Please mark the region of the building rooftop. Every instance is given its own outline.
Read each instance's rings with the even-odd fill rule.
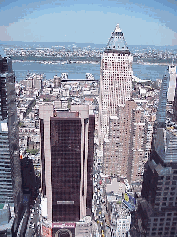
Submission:
[[[2,204],[1,202],[0,207],[0,231],[4,231],[8,229],[11,229],[14,221],[14,218],[13,207],[12,207],[8,204]]]
[[[160,157],[165,163],[176,162],[177,162],[177,130],[175,129],[168,129],[170,130],[163,128],[158,128],[157,131],[157,135],[155,141],[155,149],[157,153]]]
[[[120,28],[119,24],[117,24],[115,29],[111,36],[107,45],[105,51],[110,50],[115,50],[119,52],[123,51],[127,51],[129,52],[124,36],[121,29]]]
[[[117,182],[117,178],[114,178],[112,179],[110,184],[106,184],[106,191],[107,193],[112,192],[114,192],[115,196],[116,194],[119,195],[123,195],[121,194],[125,192],[125,184],[121,182]]]
[[[148,161],[148,163],[150,167],[152,170],[155,169],[157,173],[161,176],[171,175],[172,171],[172,168],[170,167],[164,167],[160,164],[157,164],[153,161],[155,160],[150,160],[152,161]]]

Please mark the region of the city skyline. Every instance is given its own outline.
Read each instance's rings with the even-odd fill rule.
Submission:
[[[14,41],[37,42],[65,42],[88,43],[103,44],[107,42],[111,34],[111,28],[113,29],[118,22],[125,33],[128,45],[157,45],[161,46],[166,45],[176,45],[176,33],[177,29],[176,22],[177,11],[176,6],[176,1],[173,0],[169,1],[152,0],[143,4],[141,1],[134,2],[126,1],[104,1],[98,0],[94,2],[90,1],[84,4],[82,1],[58,1],[58,0],[51,2],[47,0],[42,2],[35,2],[33,3],[29,0],[25,4],[20,0],[14,2],[6,1],[1,3],[1,11],[0,17],[1,21],[0,30],[2,33],[0,37],[0,41]]]
[[[126,42],[127,38],[121,26],[117,23],[104,50],[92,49],[88,47],[81,49],[76,46],[72,49],[63,47],[41,48],[30,48],[15,47],[15,41],[12,48],[4,48],[7,57],[0,56],[0,137],[1,168],[0,211],[0,235],[32,237],[30,236],[56,237],[150,237],[154,236],[173,237],[177,236],[177,182],[177,83],[176,66],[173,61],[178,58],[175,51],[161,51],[149,48],[140,52],[138,45],[133,54]],[[161,78],[157,74],[152,78],[149,66],[155,67],[155,72],[160,73],[159,67],[164,67]],[[134,75],[133,64],[144,74],[143,80],[139,75]],[[24,72],[20,80],[16,80],[18,72],[15,68],[15,64],[19,64],[20,73]],[[72,70],[79,75],[76,79],[68,77]],[[45,73],[51,71],[51,77],[47,79]],[[99,74],[100,79],[94,77]]]

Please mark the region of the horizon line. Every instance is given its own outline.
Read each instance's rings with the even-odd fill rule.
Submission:
[[[65,44],[67,43],[72,44],[70,43],[75,44],[88,44],[88,45],[92,44],[97,45],[101,45],[105,46],[108,44],[99,43],[83,42],[77,42],[69,41],[71,42],[65,41],[1,41],[0,39],[0,43],[35,43],[33,44],[38,43],[65,43]],[[164,47],[168,47],[166,46],[172,47],[176,47],[177,49],[177,45],[162,45],[146,44],[126,44],[129,46],[149,46]]]

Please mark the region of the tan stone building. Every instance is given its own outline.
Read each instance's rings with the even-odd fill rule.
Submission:
[[[117,116],[110,116],[109,133],[108,140],[105,140],[104,145],[104,173],[107,175],[116,175],[120,177],[127,178],[130,183],[134,182],[139,181],[141,176],[144,163],[143,159],[144,157],[144,148],[146,140],[146,128],[145,123],[144,112],[142,108],[138,106],[135,101],[129,100],[131,101],[127,101],[124,107],[118,107],[118,111]]]
[[[116,27],[112,34],[106,47],[101,58],[101,62],[100,85],[100,95],[99,110],[100,114],[99,119],[99,134],[101,137],[101,144],[104,138],[108,135],[109,125],[109,120],[110,116],[117,116],[117,110],[118,106],[122,106],[126,104],[124,103],[131,98],[132,86],[132,75],[133,77],[132,65],[133,57],[132,57],[125,41],[125,39],[118,23]]]

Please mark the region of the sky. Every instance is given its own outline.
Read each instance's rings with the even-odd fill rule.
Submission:
[[[22,0],[0,0],[0,41],[12,41],[35,42],[69,42],[84,43],[107,44],[112,32],[115,28],[116,24],[119,24],[123,32],[128,45],[155,45],[160,46],[169,45],[173,46],[177,44],[177,4],[176,0],[97,0],[93,1],[81,0],[44,0],[40,1]]]

